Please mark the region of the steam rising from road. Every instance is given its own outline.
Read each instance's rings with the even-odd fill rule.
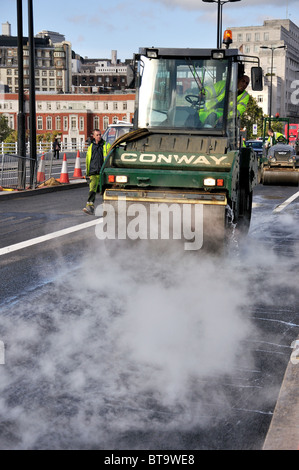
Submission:
[[[171,253],[145,251],[143,245],[129,249],[110,252],[96,239],[90,253],[75,271],[67,273],[62,270],[57,280],[42,287],[16,302],[12,308],[4,307],[1,314],[1,339],[5,342],[6,364],[1,366],[0,403],[0,449],[78,449],[155,448],[184,448],[179,439],[179,432],[212,426],[219,419],[226,419],[238,404],[234,397],[234,385],[246,386],[246,373],[256,373],[250,341],[259,336],[250,316],[255,300],[255,286],[259,295],[266,291],[258,288],[255,279],[265,260],[268,266],[280,261],[273,251],[264,249],[262,244],[248,243],[242,256],[212,257],[197,254],[190,256],[182,251]],[[265,295],[263,301],[272,301]],[[161,436],[166,439],[162,445]]]

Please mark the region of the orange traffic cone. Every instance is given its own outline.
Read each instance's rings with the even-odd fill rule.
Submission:
[[[59,181],[61,182],[59,183],[69,183],[69,179],[67,167],[67,160],[66,155],[64,152],[62,167],[62,169]]]
[[[82,171],[81,172],[80,157],[80,153],[78,149],[77,154],[75,165],[73,176],[73,177],[82,178],[83,178]]]
[[[45,181],[45,166],[44,153],[42,153],[41,159],[40,161],[38,170],[37,175],[37,183],[41,183]]]

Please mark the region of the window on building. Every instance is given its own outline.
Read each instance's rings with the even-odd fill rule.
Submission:
[[[64,130],[68,130],[68,120],[67,116],[64,116],[63,120],[63,124]]]
[[[269,32],[264,32],[264,40],[267,41],[269,40]]]
[[[56,109],[59,110],[61,109],[61,105],[60,102],[56,102]]]
[[[242,41],[243,37],[244,36],[240,33],[238,33],[237,36],[237,41]]]
[[[48,130],[52,130],[52,117],[48,116],[47,115],[46,124],[46,129]]]
[[[62,117],[58,116],[56,118],[56,130],[61,130],[61,118]]]
[[[245,45],[245,53],[250,53],[250,46],[249,45]]]
[[[123,110],[127,110],[127,102],[123,102]]]
[[[71,130],[77,130],[77,118],[76,116],[72,116],[71,119]]]
[[[250,33],[246,33],[246,40],[247,42],[251,41],[251,34]]]
[[[51,102],[47,102],[46,104],[46,108],[47,110],[51,110]]]
[[[97,128],[98,130],[99,126],[99,117],[97,116],[95,116],[93,120],[93,125],[94,129]]]
[[[255,33],[255,41],[260,41],[260,33],[258,32],[259,33]]]
[[[113,102],[113,110],[117,110],[118,108],[118,103],[117,102]]]
[[[262,103],[263,101],[263,95],[258,95],[257,98],[258,103]]]
[[[103,126],[104,130],[107,129],[107,128],[109,124],[109,118],[106,116],[104,116],[103,121]]]
[[[81,131],[85,130],[84,129],[84,117],[80,116],[79,119],[80,132]]]
[[[108,110],[108,102],[104,102],[104,110]]]
[[[98,108],[98,102],[94,102],[94,109],[97,110]]]
[[[118,122],[118,118],[119,117],[115,116],[113,118],[113,124],[116,124]]]
[[[37,129],[39,130],[43,130],[43,120],[41,116],[38,116],[37,119]]]

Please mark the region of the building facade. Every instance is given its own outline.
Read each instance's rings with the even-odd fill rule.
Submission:
[[[96,95],[80,94],[50,94],[36,93],[36,128],[37,136],[41,135],[57,133],[62,143],[66,145],[75,147],[83,144],[91,134],[94,128],[98,128],[103,131],[111,124],[120,121],[132,122],[134,114],[135,98],[135,94],[131,93],[115,94],[100,94]],[[7,119],[9,126],[13,129],[17,129],[18,101],[18,94],[12,93],[0,94],[0,115],[4,115]],[[26,130],[28,131],[30,127],[29,118],[29,94],[25,92],[25,107],[24,105]]]
[[[61,42],[53,42],[48,32],[42,32],[37,35],[34,40],[35,44],[35,88],[37,92],[60,93],[67,93],[71,92],[72,80],[72,54],[71,43],[64,40],[64,36],[59,35],[62,40]],[[10,26],[8,22],[2,25],[2,33],[7,33],[0,36],[0,84],[7,85],[10,93],[18,93],[18,38],[10,35]],[[28,38],[23,37],[23,58],[24,90],[29,89],[29,51]]]
[[[84,58],[76,56],[73,59],[72,90],[75,93],[106,93],[118,91],[122,91],[134,88],[134,71],[133,60],[127,60],[122,64],[117,58],[117,51],[113,50],[111,53],[111,59],[96,59]]]
[[[228,27],[232,30],[233,36],[233,43],[231,47],[236,47],[245,55],[258,56],[263,69],[264,81],[264,90],[260,92],[253,92],[249,84],[248,91],[256,100],[258,104],[263,110],[264,114],[269,115],[270,106],[271,80],[272,75],[272,117],[277,113],[282,117],[289,117],[295,122],[299,121],[298,105],[294,99],[294,91],[295,81],[299,79],[299,29],[291,20],[265,20],[262,26],[234,27]],[[249,65],[244,71],[250,76]],[[273,65],[272,62],[272,47],[273,49]],[[261,48],[266,45],[267,49]],[[285,49],[280,47],[285,45]]]

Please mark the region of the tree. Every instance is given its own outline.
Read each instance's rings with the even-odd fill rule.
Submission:
[[[1,115],[0,118],[0,142],[2,142],[11,134],[12,130],[10,127],[9,127],[7,118],[5,116]]]
[[[246,128],[247,133],[246,138],[247,140],[256,138],[263,135],[263,111],[261,107],[259,107],[255,99],[249,94],[249,101],[247,107],[245,111],[241,117],[241,128]],[[257,135],[253,135],[253,125],[257,123]]]

